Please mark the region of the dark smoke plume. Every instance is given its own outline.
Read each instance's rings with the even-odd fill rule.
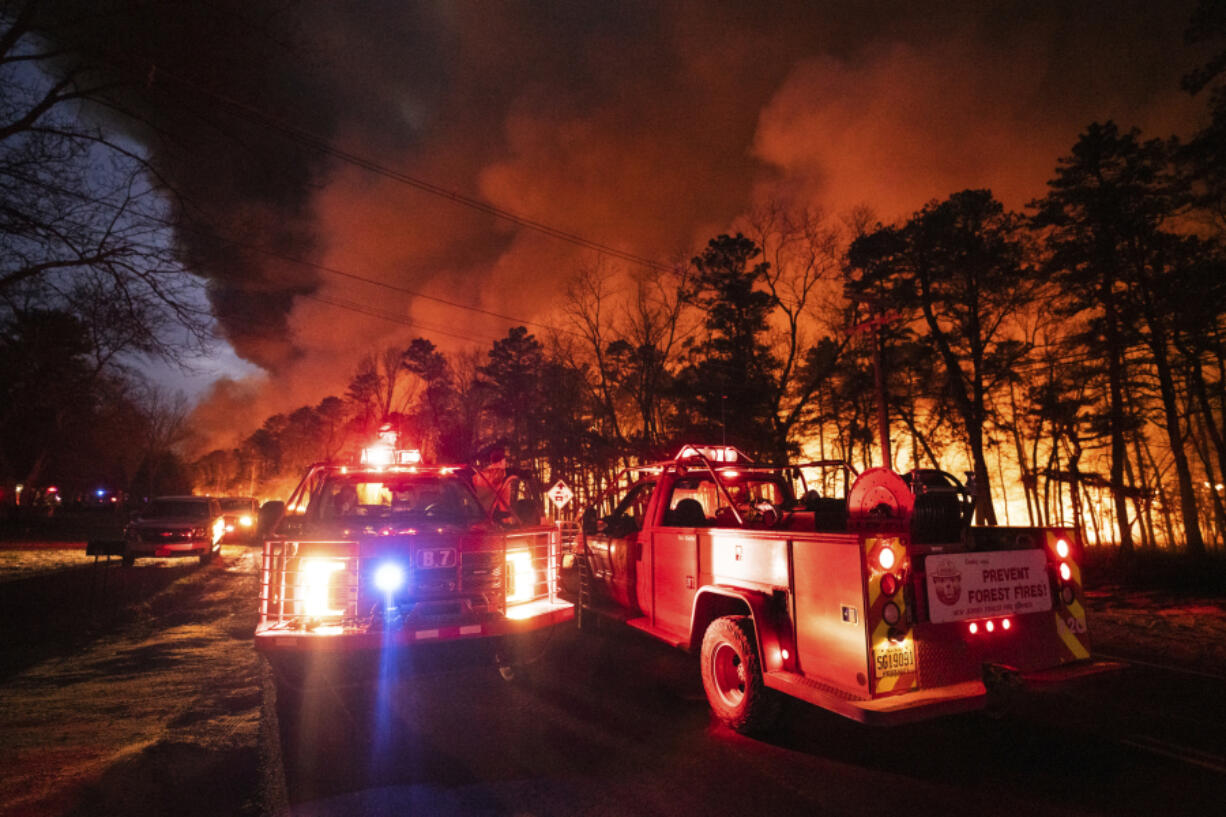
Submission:
[[[1089,122],[1109,118],[1157,136],[1188,128],[1197,104],[1178,92],[1178,76],[1197,61],[1180,44],[1193,2],[982,0],[934,4],[891,1],[747,3],[737,0],[464,2],[289,2],[285,0],[47,3],[47,32],[122,82],[114,97],[133,117],[114,116],[147,150],[173,192],[182,255],[204,277],[222,331],[240,355],[266,369],[269,379],[253,386],[227,385],[215,394],[211,414],[233,427],[235,410],[256,424],[267,414],[339,392],[359,356],[420,334],[451,348],[501,337],[510,323],[412,296],[415,291],[528,320],[547,315],[566,279],[591,253],[429,193],[345,159],[355,157],[636,255],[667,261],[686,258],[756,202],[786,193],[837,212],[865,203],[890,220],[965,187],[989,187],[1011,208],[1041,194],[1055,164]]]

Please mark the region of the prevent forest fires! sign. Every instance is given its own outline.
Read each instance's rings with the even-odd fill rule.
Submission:
[[[941,555],[930,556],[926,561],[926,577],[930,620],[937,623],[1050,610],[1052,605],[1049,579],[1046,571],[1044,551],[1027,550]]]

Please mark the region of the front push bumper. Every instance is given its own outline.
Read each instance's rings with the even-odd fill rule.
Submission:
[[[256,650],[271,656],[322,653],[366,652],[436,643],[501,637],[531,632],[569,621],[574,618],[574,605],[561,600],[541,599],[515,606],[509,615],[495,613],[459,620],[407,619],[398,626],[383,628],[368,627],[358,628],[335,626],[300,627],[293,623],[258,625],[255,635]]]

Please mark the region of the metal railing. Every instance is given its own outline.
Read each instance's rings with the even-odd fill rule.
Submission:
[[[265,540],[260,583],[260,624],[284,625],[295,621],[306,627],[313,624],[341,624],[355,621],[357,617],[359,563],[356,542],[310,542]],[[325,572],[327,577],[323,584],[323,597],[312,600],[307,595],[320,590],[311,583],[311,570]],[[312,611],[307,608],[312,601],[324,609]]]

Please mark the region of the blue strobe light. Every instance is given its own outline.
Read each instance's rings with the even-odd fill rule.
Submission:
[[[402,587],[405,582],[405,572],[400,564],[393,562],[383,562],[376,570],[374,574],[374,584],[382,593],[391,594]]]

